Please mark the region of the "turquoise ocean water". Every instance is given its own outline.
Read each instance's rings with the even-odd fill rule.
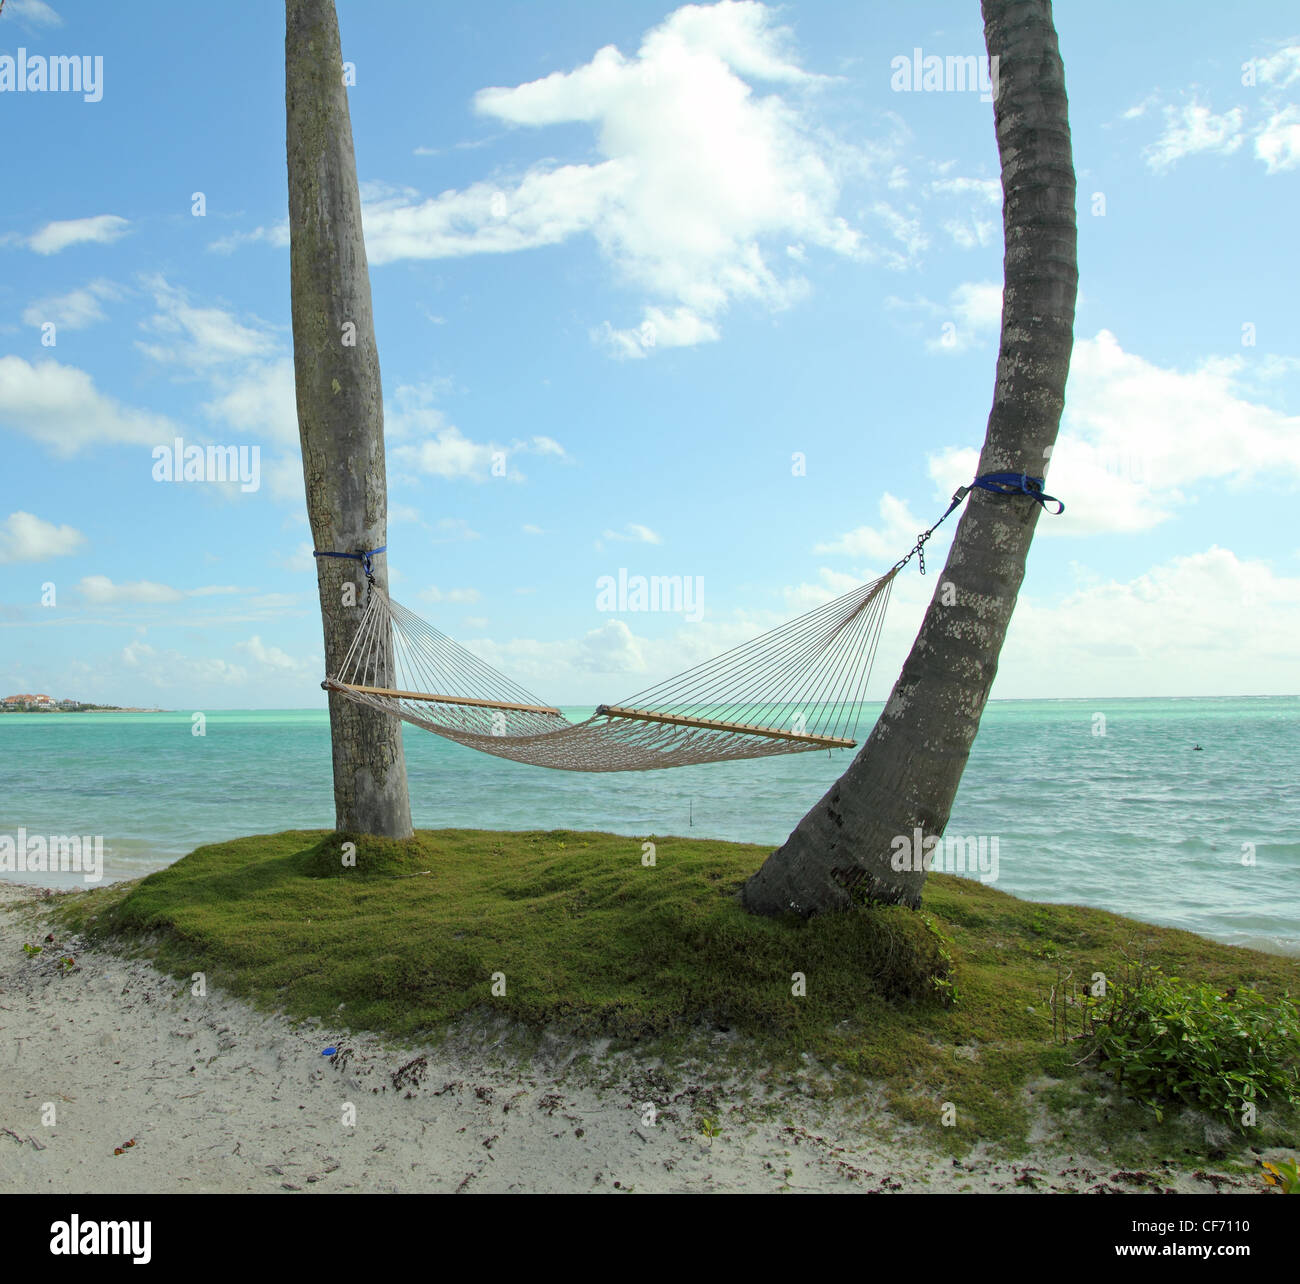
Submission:
[[[1234,943],[1300,955],[1300,697],[995,702],[988,705],[947,833],[998,839],[998,888],[1026,898],[1097,906]],[[322,711],[208,712],[205,736],[192,736],[190,714],[0,714],[0,835],[103,835],[106,880],[150,873],[203,843],[255,832],[330,827],[333,822],[328,716]],[[777,844],[850,761],[846,752],[818,753],[644,773],[590,775],[563,773],[490,758],[406,726],[406,750],[416,827],[606,830],[638,837],[675,834]],[[2,874],[20,881],[81,885],[80,876]],[[880,707],[865,708],[860,741]],[[591,711],[566,710],[577,721]]]

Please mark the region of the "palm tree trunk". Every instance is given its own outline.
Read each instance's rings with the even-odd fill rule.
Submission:
[[[754,913],[812,915],[866,901],[919,906],[926,869],[916,857],[914,835],[942,836],[987,698],[1021,583],[1040,505],[1026,497],[1006,498],[978,490],[971,494],[918,635],[876,727],[853,763],[743,888],[742,901]],[[999,70],[994,112],[1004,191],[1004,300],[994,398],[979,466],[980,474],[1003,471],[1043,476],[1059,426],[1071,353],[1077,282],[1075,183],[1064,80],[1050,0],[982,0],[986,45]]]
[[[386,544],[386,486],[382,394],[348,104],[334,0],[286,0],[286,95],[293,332],[297,406],[308,512],[316,549],[344,552],[378,549]],[[336,826],[341,831],[408,837],[412,832],[400,721],[330,693]],[[360,562],[319,557],[317,569],[327,672],[338,672],[361,617],[366,593]],[[376,583],[387,588],[386,560],[381,554],[373,564]],[[348,604],[347,585],[353,585],[354,604]]]

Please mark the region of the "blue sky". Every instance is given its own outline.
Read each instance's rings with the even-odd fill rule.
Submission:
[[[978,4],[486,4],[462,10],[401,0],[339,3],[386,400],[392,593],[550,702],[614,701],[886,570],[970,476],[991,401],[1001,280],[1001,200],[991,106],[976,90],[900,91],[895,58],[983,55]],[[0,428],[8,482],[0,508],[0,691],[170,708],[301,707],[322,703],[320,629],[293,410],[284,138],[282,6],[245,0],[218,7],[7,0],[0,18],[0,101],[7,197],[0,209]],[[1294,223],[1300,177],[1300,41],[1292,5],[1104,1],[1057,7],[1079,181],[1080,297],[1068,405],[1049,481],[1068,513],[1042,520],[993,697],[1294,693],[1300,618],[1300,543],[1292,516],[1300,470],[1300,352]],[[259,488],[154,480],[154,449],[173,441],[258,447]],[[702,581],[703,617],[597,610],[597,579],[620,571]],[[20,52],[103,58],[96,94],[3,89]],[[887,693],[933,586],[910,571],[896,590],[870,694]]]

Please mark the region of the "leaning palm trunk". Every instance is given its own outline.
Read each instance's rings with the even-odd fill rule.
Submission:
[[[1008,498],[977,490],[972,492],[915,643],[872,735],[849,768],[744,887],[742,901],[752,912],[813,914],[865,902],[920,904],[926,868],[914,836],[941,837],[984,709],[1021,583],[1040,505],[1027,497]],[[978,473],[1007,471],[1043,477],[1059,425],[1071,352],[1077,284],[1075,184],[1063,73],[1049,0],[983,0],[986,45],[999,75],[994,111],[1004,193],[1004,300],[994,399]]]
[[[334,0],[286,0],[286,92],[293,329],[297,406],[309,520],[317,550],[351,553],[386,545],[386,481],[381,387],[351,130]],[[404,838],[412,833],[400,722],[382,713],[330,695],[336,823],[338,830]],[[366,589],[361,562],[322,557],[317,564],[327,673],[338,672],[361,618]],[[385,560],[381,555],[373,567],[377,584],[386,588]]]

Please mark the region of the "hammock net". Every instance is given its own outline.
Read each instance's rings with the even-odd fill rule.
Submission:
[[[585,722],[573,722],[391,598],[374,582],[355,637],[340,670],[321,683],[324,688],[476,750],[520,762],[562,770],[596,772],[643,770],[855,746],[856,727],[897,565],[889,573],[742,645],[612,705],[601,705]]]

